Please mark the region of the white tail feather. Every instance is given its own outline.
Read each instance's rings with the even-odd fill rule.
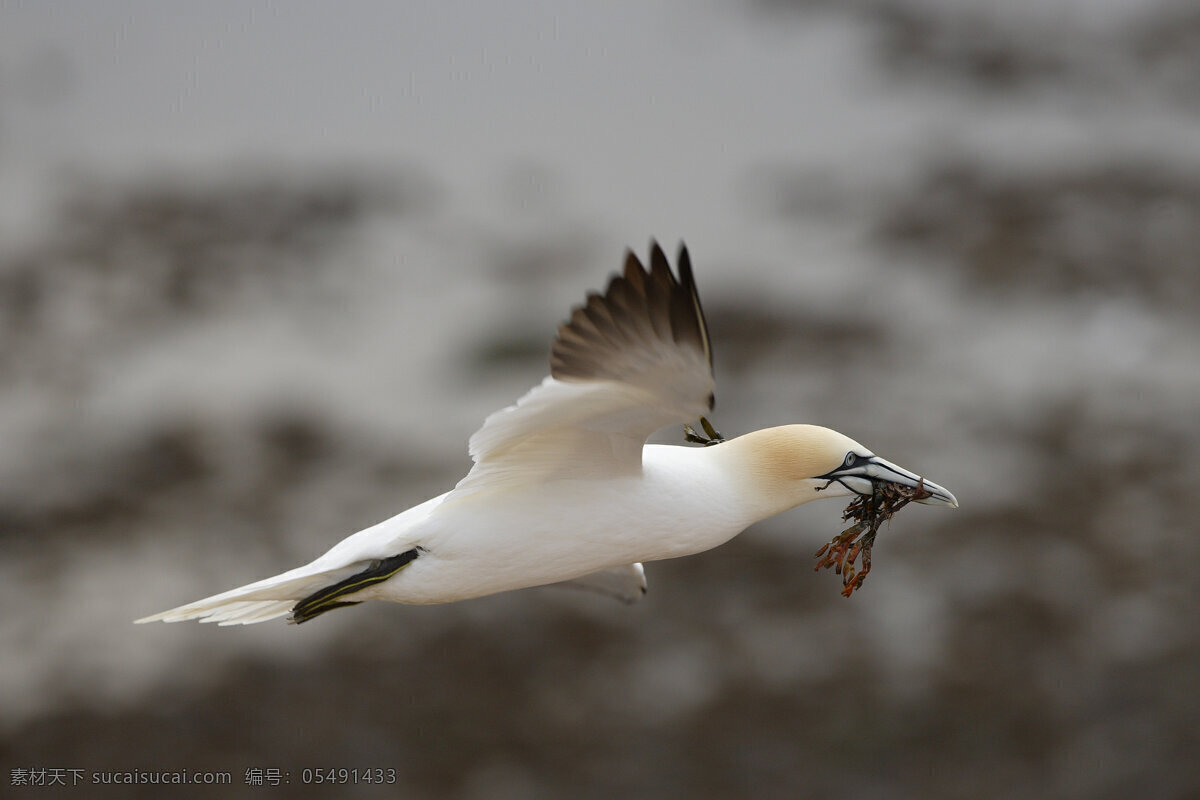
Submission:
[[[251,624],[276,618],[287,614],[297,602],[323,587],[331,584],[356,571],[358,567],[353,565],[315,572],[311,564],[257,582],[136,620],[135,625],[156,621],[173,622],[195,619],[205,623],[215,622],[221,625]]]
[[[175,622],[194,619],[226,625],[257,623],[285,615],[300,601],[321,589],[333,585],[382,559],[386,559],[411,548],[405,532],[425,519],[448,496],[448,492],[424,502],[374,526],[363,530],[343,540],[313,562],[272,577],[136,620],[137,624],[156,621]]]
[[[297,601],[291,600],[274,601],[269,600],[263,601],[229,602],[218,611],[202,619],[203,623],[215,622],[222,626],[240,624],[251,624],[276,618],[288,614]]]

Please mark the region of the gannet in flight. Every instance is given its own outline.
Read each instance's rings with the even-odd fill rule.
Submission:
[[[468,443],[474,466],[453,489],[346,538],[306,566],[139,620],[172,622],[190,619],[225,624],[251,624],[286,615],[297,624],[334,609],[376,599],[411,604],[444,603],[527,587],[569,582],[635,601],[646,589],[642,563],[699,553],[725,543],[752,524],[817,498],[870,495],[877,484],[924,488],[919,503],[957,507],[951,492],[883,459],[841,433],[813,425],[796,424],[764,429],[725,441],[704,420],[711,447],[647,445],[647,438],[659,428],[701,418],[713,408],[714,390],[710,342],[686,247],[680,246],[676,278],[659,246],[652,242],[648,272],[632,251],[626,257],[623,275],[614,276],[603,295],[591,294],[559,328],[551,349],[550,375],[513,405],[490,415]]]

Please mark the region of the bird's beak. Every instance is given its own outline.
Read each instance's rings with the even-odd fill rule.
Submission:
[[[871,456],[850,467],[840,469],[823,476],[839,482],[856,493],[863,495],[872,495],[874,482],[879,481],[891,483],[910,488],[922,488],[929,495],[915,501],[923,504],[958,508],[958,501],[950,491],[905,469],[877,456]]]

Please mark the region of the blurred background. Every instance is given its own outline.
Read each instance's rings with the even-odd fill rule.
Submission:
[[[303,769],[393,769],[395,786],[341,786],[341,794],[422,798],[682,797],[1104,798],[1200,796],[1200,538],[1193,505],[1200,474],[1200,11],[1181,0],[908,0],[573,3],[0,3],[0,762],[4,795],[21,769],[229,771],[232,787],[181,789],[181,795],[244,795],[247,770],[278,770],[296,798],[330,793],[302,782]],[[485,417],[541,380],[556,324],[649,238],[689,244],[716,347],[717,425],[727,436],[786,422],[824,423],[954,490],[960,510],[909,507],[881,533],[868,582],[847,601],[834,574],[813,572],[813,552],[841,528],[841,503],[815,503],[756,526],[723,549],[647,567],[650,595],[631,609],[594,596],[541,588],[440,607],[360,606],[303,626],[132,625],[130,620],[306,563],[342,537],[447,489],[470,467],[465,441]],[[161,796],[161,787],[89,787],[89,797]]]

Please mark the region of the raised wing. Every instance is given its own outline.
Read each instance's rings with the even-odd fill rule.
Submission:
[[[470,439],[469,450],[476,464],[456,489],[465,491],[551,477],[601,477],[637,472],[641,467],[641,449],[650,434],[666,425],[694,420],[712,409],[714,384],[709,337],[686,248],[680,245],[677,280],[658,244],[652,242],[648,272],[632,251],[626,255],[624,273],[613,277],[603,295],[589,294],[585,304],[574,309],[569,320],[559,327],[551,352],[551,375],[512,406],[492,414]]]
[[[678,258],[679,279],[674,278],[660,245],[652,241],[649,274],[633,252],[627,252],[623,275],[613,276],[603,297],[590,292],[584,305],[574,308],[570,319],[559,327],[551,352],[551,376],[562,381],[614,381],[642,387],[660,394],[672,394],[693,402],[698,385],[707,386],[706,406],[711,410],[713,385],[711,346],[686,247],[681,245]],[[665,368],[673,370],[678,383],[666,382],[658,371]]]

